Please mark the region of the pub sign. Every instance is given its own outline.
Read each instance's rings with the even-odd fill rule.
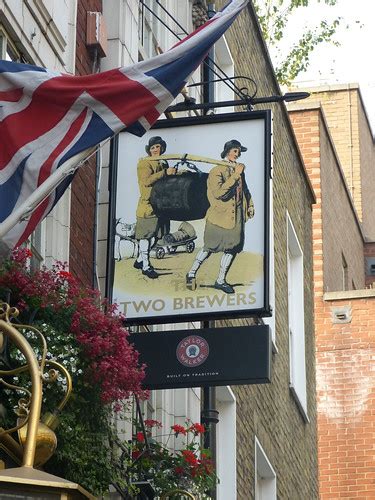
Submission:
[[[260,315],[269,315],[268,286],[269,219],[269,191],[271,156],[271,117],[269,111],[226,114],[158,121],[153,128],[141,137],[124,132],[119,135],[113,155],[114,177],[111,216],[112,225],[111,248],[110,296],[119,306],[129,324],[163,323]]]

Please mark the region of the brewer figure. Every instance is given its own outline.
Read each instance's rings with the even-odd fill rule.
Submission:
[[[169,231],[169,221],[157,217],[150,202],[151,190],[156,181],[168,175],[175,175],[176,169],[168,166],[168,163],[164,160],[152,160],[152,157],[162,155],[166,150],[166,142],[159,136],[155,136],[150,138],[148,143],[145,148],[149,158],[141,158],[138,163],[137,170],[138,182],[140,193],[136,214],[135,238],[138,240],[138,255],[133,267],[142,270],[142,274],[151,279],[155,279],[159,276],[153,267],[150,265],[149,258],[150,251],[156,241]]]
[[[204,234],[204,246],[198,253],[192,266],[186,276],[186,286],[193,291],[196,287],[196,273],[204,261],[213,253],[223,252],[218,276],[213,287],[228,294],[234,293],[234,287],[226,282],[226,277],[236,255],[243,250],[244,242],[244,225],[246,221],[254,216],[254,207],[251,195],[246,183],[244,173],[245,166],[241,163],[237,163],[237,159],[241,156],[241,152],[247,151],[246,147],[242,146],[238,140],[233,139],[225,143],[220,157],[228,161],[228,165],[218,165],[209,172],[207,183],[207,194],[210,205],[206,215],[206,222]]]

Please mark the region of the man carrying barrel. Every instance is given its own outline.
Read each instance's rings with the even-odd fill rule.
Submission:
[[[137,269],[142,270],[142,274],[151,279],[156,279],[159,275],[151,265],[149,261],[150,250],[158,239],[169,232],[169,221],[157,217],[150,202],[151,191],[154,184],[160,179],[168,175],[176,175],[176,169],[168,166],[168,163],[164,160],[152,160],[153,157],[162,155],[166,150],[166,142],[159,136],[155,136],[150,138],[148,143],[145,148],[149,157],[141,158],[138,163],[137,168],[138,182],[140,193],[136,214],[135,240],[138,240],[138,255],[133,265]]]
[[[213,253],[223,252],[219,271],[214,288],[229,294],[234,294],[234,287],[226,282],[226,277],[236,255],[244,249],[244,226],[247,220],[254,216],[254,206],[251,195],[246,183],[244,172],[245,165],[236,161],[246,149],[238,140],[232,139],[224,144],[221,156],[229,164],[215,166],[209,173],[207,183],[207,194],[210,205],[207,211],[204,235],[204,246],[198,253],[192,266],[186,276],[186,287],[195,291],[196,285],[196,273],[204,261]]]

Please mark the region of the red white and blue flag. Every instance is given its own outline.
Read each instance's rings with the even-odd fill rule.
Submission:
[[[212,46],[223,34],[249,0],[233,0],[212,18],[165,53],[135,65],[86,76],[73,76],[50,71],[43,68],[0,60],[0,225],[57,169],[70,158],[123,130],[141,136],[146,132],[176,97],[194,70],[198,67]],[[34,211],[28,220],[19,222],[0,239],[8,248],[14,248],[24,242],[43,218],[49,213],[70,183],[72,176],[63,181]]]

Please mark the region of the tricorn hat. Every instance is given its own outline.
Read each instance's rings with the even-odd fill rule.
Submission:
[[[243,152],[247,151],[247,148],[241,145],[241,144],[238,140],[234,139],[233,139],[229,141],[227,141],[224,145],[223,151],[221,154],[221,158],[225,159],[224,158],[228,155],[226,154],[232,149],[237,148],[241,151],[239,152]]]
[[[145,147],[145,149],[148,155],[150,155],[150,148],[154,145],[159,144],[161,147],[161,154],[163,154],[166,150],[166,142],[159,136],[154,136],[150,138],[148,143]]]

